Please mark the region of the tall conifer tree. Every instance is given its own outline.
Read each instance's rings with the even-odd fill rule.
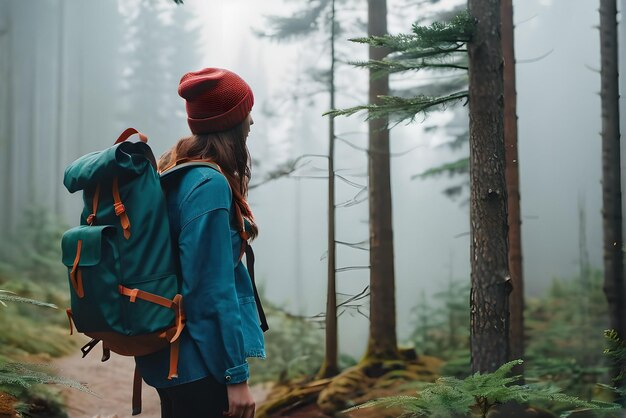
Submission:
[[[335,131],[334,116],[330,116],[328,124],[328,192],[327,209],[328,213],[327,234],[327,298],[325,318],[325,354],[323,362],[318,373],[319,378],[330,377],[339,373],[338,325],[337,310],[336,275],[336,263],[335,200]],[[291,17],[272,16],[268,19],[273,32],[259,33],[260,36],[278,40],[284,40],[292,38],[300,38],[312,34],[319,26],[330,29],[330,66],[327,79],[330,107],[335,108],[335,100],[336,30],[338,25],[336,17],[336,0],[321,0],[314,1]],[[325,25],[320,20],[325,18],[327,12],[328,21]]]
[[[504,117],[505,165],[505,172],[507,187],[508,231],[508,240],[509,246],[508,255],[512,289],[510,297],[510,360],[520,359],[524,358],[524,286],[522,262],[520,194],[519,187],[519,167],[517,121],[516,69],[514,49],[514,36],[513,7],[512,0],[501,0],[502,44],[504,67]],[[522,375],[523,363],[515,373]]]
[[[330,377],[339,373],[339,364],[337,303],[336,280],[336,232],[335,225],[336,221],[335,204],[335,125],[334,116],[329,115],[329,122],[328,181],[328,222],[327,243],[328,247],[327,278],[327,290],[326,323],[325,354],[323,363],[318,374],[321,377]],[[331,16],[330,20],[331,32],[330,48],[331,64],[329,75],[329,85],[330,107],[335,108],[335,66],[336,62],[335,51],[336,26],[335,22],[336,0],[331,0]]]
[[[392,202],[390,178],[390,155],[389,134],[387,118],[369,119],[368,173],[369,185],[370,264],[370,329],[366,356],[372,358],[394,358],[398,356],[396,336],[394,251],[392,223]],[[368,36],[381,36],[387,33],[387,9],[386,0],[368,0]],[[389,79],[388,74],[377,75],[374,69],[370,69],[369,94],[369,104],[380,104],[380,96],[389,96]],[[369,60],[382,60],[388,53],[387,49],[369,46]]]
[[[620,338],[626,338],[626,287],[624,281],[622,221],[622,202],[621,193],[619,99],[617,0],[600,0],[600,38],[601,72],[602,139],[603,230],[604,234],[604,272],[605,276],[604,289],[609,307],[610,326],[617,332]],[[619,375],[619,370],[613,370],[613,376]]]
[[[391,358],[397,355],[395,324],[395,287],[393,279],[393,241],[391,220],[390,165],[388,121],[400,122],[406,120],[413,121],[417,115],[455,103],[467,98],[464,81],[433,86],[434,96],[425,95],[422,90],[414,97],[388,96],[388,74],[393,73],[428,69],[448,72],[467,71],[467,51],[465,47],[473,29],[473,22],[464,12],[446,23],[437,22],[428,27],[413,24],[413,34],[385,35],[384,14],[378,8],[383,2],[371,2],[370,7],[370,17],[374,16],[374,27],[370,29],[370,37],[353,40],[362,43],[367,43],[376,54],[371,54],[368,62],[356,64],[370,69],[370,80],[376,81],[370,92],[370,103],[346,109],[328,111],[332,115],[351,115],[363,110],[368,112],[367,118],[370,122],[369,175],[370,180],[369,198],[370,208],[371,316],[368,355],[374,358]]]
[[[511,288],[508,266],[507,195],[505,176],[505,154],[503,124],[503,63],[500,33],[501,24],[499,0],[468,0],[469,12],[475,20],[474,32],[468,44],[469,69],[470,155],[470,213],[471,235],[471,315],[470,336],[471,364],[473,372],[492,372],[509,360],[509,295]]]

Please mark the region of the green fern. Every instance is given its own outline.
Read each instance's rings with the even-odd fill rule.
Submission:
[[[15,302],[32,304],[37,306],[48,307],[52,308],[57,309],[57,306],[53,304],[39,301],[34,299],[26,298],[18,296],[13,292],[5,290],[0,290],[0,304],[6,307],[7,306],[6,302]]]
[[[405,410],[401,417],[419,417],[448,418],[454,416],[475,416],[486,417],[489,410],[496,405],[511,402],[516,402],[521,404],[532,403],[547,403],[555,405],[562,405],[579,410],[592,410],[602,412],[616,411],[620,405],[596,401],[585,401],[578,398],[561,393],[559,389],[553,386],[549,387],[536,385],[515,385],[521,376],[510,376],[513,367],[524,362],[520,360],[515,360],[505,364],[492,373],[477,373],[462,380],[451,377],[442,377],[434,383],[420,384],[421,389],[416,396],[398,396],[379,399],[351,408],[345,412],[368,407],[400,407]],[[568,411],[560,416],[568,416],[572,411]]]
[[[525,350],[525,378],[552,382],[568,393],[584,399],[591,399],[597,391],[596,382],[609,383],[606,357],[599,355],[605,347],[599,330],[604,330],[608,327],[607,301],[602,289],[603,277],[601,270],[593,269],[585,273],[586,279],[577,276],[565,279],[554,279],[546,294],[539,298],[529,298],[526,302],[525,326],[528,339]],[[586,305],[589,309],[580,309]]]
[[[27,415],[31,407],[31,401],[34,397],[33,386],[44,384],[44,385],[51,384],[60,385],[79,390],[97,396],[94,392],[76,380],[60,376],[55,375],[53,370],[49,366],[9,361],[5,358],[0,358],[0,391],[12,394],[22,401],[18,407]],[[18,296],[13,292],[5,290],[0,290],[0,304],[7,308],[7,302],[24,303],[42,307],[57,308],[54,304],[39,301],[34,299]],[[56,399],[51,399],[47,401],[49,408],[57,405]]]
[[[611,381],[618,387],[609,389],[615,390],[619,393],[622,399],[626,398],[626,344],[619,338],[618,334],[614,329],[604,330],[604,335],[609,347],[604,349],[604,354],[607,355],[618,371]]]
[[[7,388],[10,393],[12,387],[19,387],[27,389],[36,384],[56,384],[72,388],[97,396],[94,392],[79,382],[71,379],[55,375],[53,370],[50,366],[44,365],[18,363],[14,362],[6,362],[0,361],[0,386]]]

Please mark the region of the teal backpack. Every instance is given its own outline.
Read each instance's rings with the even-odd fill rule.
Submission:
[[[156,161],[145,136],[134,129],[130,128],[123,132],[111,148],[85,155],[68,166],[65,171],[64,184],[70,193],[83,190],[84,207],[79,226],[69,230],[62,236],[62,259],[68,270],[72,308],[67,310],[72,334],[72,321],[78,331],[93,339],[81,349],[84,356],[102,340],[103,346],[103,362],[108,359],[111,351],[128,356],[139,356],[156,352],[170,345],[170,362],[169,379],[177,377],[178,339],[185,325],[180,288],[172,247],[166,203],[156,166]],[[135,370],[135,387],[133,393],[133,416],[142,410],[138,391],[141,387],[141,378]],[[126,141],[134,134],[139,134],[140,142]]]
[[[72,308],[67,309],[71,333],[74,325],[78,331],[93,339],[81,349],[84,358],[101,340],[103,345],[102,361],[106,361],[112,351],[125,356],[143,356],[170,347],[170,360],[169,379],[177,377],[179,337],[185,325],[181,287],[171,238],[165,196],[161,187],[161,178],[194,166],[209,166],[219,171],[219,167],[209,162],[188,162],[177,165],[164,173],[158,174],[155,157],[147,142],[147,137],[130,127],[120,135],[112,147],[85,155],[72,163],[65,170],[64,185],[71,194],[82,189],[84,205],[79,226],[69,230],[62,236],[62,260],[68,270]],[[242,256],[245,252],[263,332],[268,329],[266,320],[254,281],[254,255],[250,246],[243,240]],[[141,377],[136,368],[133,389],[133,415],[141,413]],[[126,141],[135,133],[140,137],[138,142]]]

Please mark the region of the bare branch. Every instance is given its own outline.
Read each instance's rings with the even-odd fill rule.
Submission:
[[[350,267],[346,267],[338,268],[335,270],[337,273],[349,271],[360,270],[366,270],[370,269],[370,266],[348,266]]]
[[[518,64],[522,64],[531,63],[537,62],[545,58],[550,55],[554,52],[554,49],[552,49],[536,58],[526,59],[521,60],[519,59],[515,60],[517,65]]]

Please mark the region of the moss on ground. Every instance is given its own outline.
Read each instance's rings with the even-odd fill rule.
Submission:
[[[256,418],[270,418],[314,403],[321,413],[334,417],[344,416],[355,417],[365,417],[373,411],[353,411],[348,416],[340,412],[352,406],[377,398],[405,392],[413,394],[415,390],[401,388],[407,383],[420,382],[433,382],[437,377],[442,361],[436,358],[428,356],[417,356],[413,350],[404,350],[401,360],[383,360],[367,358],[362,359],[359,363],[345,370],[335,377],[320,380],[302,379],[275,386],[265,403],[260,406],[256,413]],[[401,414],[396,410],[389,409],[385,411],[377,411],[377,418],[396,417]]]

